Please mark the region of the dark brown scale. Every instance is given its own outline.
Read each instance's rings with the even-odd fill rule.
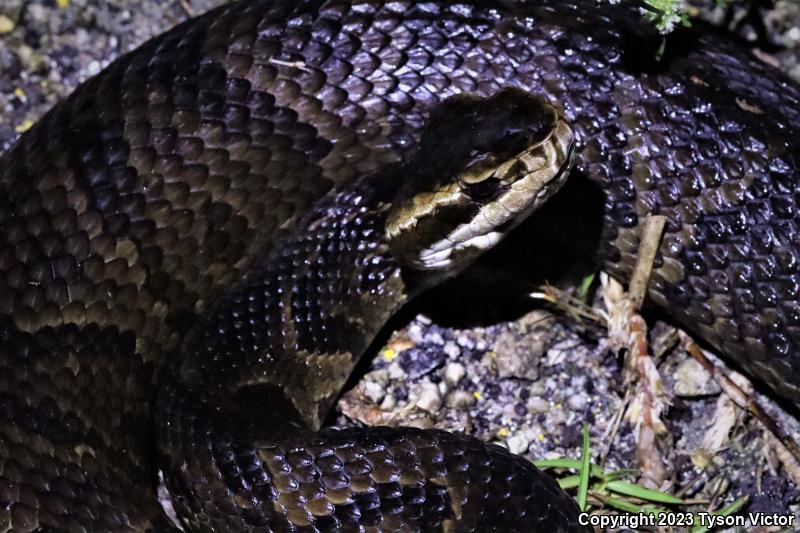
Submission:
[[[199,313],[267,253],[295,218],[332,188],[398,160],[415,142],[432,109],[447,96],[468,90],[485,96],[512,84],[561,104],[581,143],[577,166],[605,193],[602,233],[597,252],[609,271],[624,280],[634,265],[641,217],[658,212],[670,220],[651,283],[651,299],[790,401],[800,403],[800,321],[796,206],[800,118],[799,88],[745,52],[712,36],[681,35],[690,47],[669,46],[667,59],[656,66],[635,32],[646,33],[637,13],[587,1],[553,0],[520,4],[310,1],[258,0],[231,4],[182,25],[120,59],[47,114],[0,161],[0,499],[0,526],[21,530],[44,528],[118,530],[168,527],[155,498],[153,399],[166,354],[175,349]],[[205,519],[205,529],[246,529],[270,520],[258,503],[282,496],[288,519],[298,525],[318,515],[318,525],[284,527],[298,532],[330,528],[335,523],[381,523],[384,531],[409,526],[409,519],[440,521],[452,508],[452,496],[430,485],[409,489],[394,477],[413,483],[419,470],[430,478],[446,473],[455,485],[487,487],[482,497],[509,492],[508,505],[534,513],[558,499],[552,494],[516,505],[516,489],[534,481],[490,473],[487,448],[456,436],[378,429],[332,433],[324,444],[257,450],[235,447],[231,434],[213,434],[214,446],[196,451],[226,468],[203,473],[206,485],[195,493],[179,475],[169,481],[191,523],[201,502],[217,501]],[[247,304],[249,313],[262,309],[269,320],[251,326],[265,340],[282,328],[281,313],[293,311],[300,331],[285,331],[287,349],[349,343],[347,324],[319,322],[323,307],[313,294],[337,295],[347,283],[337,278],[321,289],[310,278],[296,289],[307,308],[268,294]],[[210,418],[172,427],[167,436],[183,449],[193,449],[195,435],[225,422]],[[346,260],[347,246],[319,249],[320,266]],[[337,382],[322,376],[284,394],[302,396]],[[492,502],[467,506],[478,522],[493,523]],[[223,372],[243,372],[264,363],[251,353]],[[271,370],[291,377],[301,356]],[[526,523],[525,531],[555,529],[546,521]],[[277,264],[287,279],[296,271],[295,261]],[[172,407],[200,413],[206,406],[200,402]],[[320,476],[330,488],[324,501],[320,494]],[[420,467],[402,454],[416,449]]]

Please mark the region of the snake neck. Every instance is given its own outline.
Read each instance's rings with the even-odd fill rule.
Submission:
[[[268,388],[271,394],[258,395],[276,399],[270,410],[283,416],[284,422],[314,428],[318,427],[357,361],[386,321],[414,292],[404,281],[400,267],[389,252],[384,233],[385,215],[395,191],[394,180],[374,178],[357,181],[331,193],[318,202],[229,295],[218,302],[190,331],[179,354],[174,357],[177,381],[190,389],[202,387],[204,401],[214,396],[226,396],[225,405],[240,405],[233,410],[252,414],[249,398],[253,390]]]

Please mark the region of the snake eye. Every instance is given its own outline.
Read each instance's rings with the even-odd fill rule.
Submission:
[[[497,196],[501,189],[501,181],[497,178],[488,178],[475,183],[462,183],[461,186],[462,190],[473,200],[479,202],[485,202],[491,200]]]

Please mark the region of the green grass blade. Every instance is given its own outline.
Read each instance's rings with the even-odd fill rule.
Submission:
[[[585,512],[586,508],[586,504],[589,482],[591,474],[590,461],[590,442],[588,425],[584,422],[583,429],[583,440],[581,462],[579,485],[577,497],[580,510]]]
[[[670,504],[683,504],[682,500],[673,496],[657,490],[650,489],[628,482],[617,480],[607,482],[608,490],[629,496],[635,497],[644,500]]]
[[[541,469],[552,468],[563,468],[580,469],[582,464],[580,459],[559,458],[555,459],[546,459],[533,461],[534,465]]]
[[[576,474],[557,479],[560,487],[564,490],[572,489],[578,487],[580,483],[580,476]]]
[[[580,299],[585,300],[589,293],[589,291],[596,277],[596,273],[592,273],[585,276],[581,281],[580,285],[578,289],[577,294]]]

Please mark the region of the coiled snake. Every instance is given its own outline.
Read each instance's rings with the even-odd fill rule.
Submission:
[[[115,62],[51,111],[0,159],[0,502],[0,520],[13,530],[170,530],[155,496],[156,470],[160,464],[184,526],[192,530],[355,531],[577,531],[575,505],[525,461],[469,438],[438,432],[379,428],[312,433],[374,332],[409,293],[437,281],[436,268],[459,268],[518,221],[507,208],[523,216],[561,182],[569,137],[574,133],[577,171],[602,188],[604,206],[596,253],[610,273],[624,280],[635,262],[639,221],[647,214],[664,214],[669,220],[650,285],[650,299],[789,400],[798,404],[800,320],[796,195],[800,95],[799,88],[737,47],[714,37],[687,33],[692,48],[676,48],[658,65],[625,44],[645,33],[635,10],[610,10],[588,1],[426,3],[259,0],[229,4],[169,31]],[[513,196],[527,178],[544,187],[542,196]]]

